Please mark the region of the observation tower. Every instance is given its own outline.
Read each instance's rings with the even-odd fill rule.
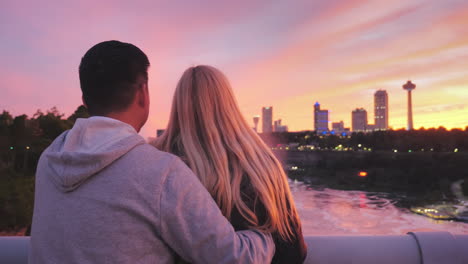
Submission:
[[[416,87],[415,83],[414,85],[410,80],[408,82],[402,86],[404,90],[407,90],[408,92],[408,121],[407,130],[412,130],[413,128],[413,123],[412,104],[412,93],[411,93]]]

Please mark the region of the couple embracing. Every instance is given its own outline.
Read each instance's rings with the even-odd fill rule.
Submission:
[[[241,114],[227,79],[218,69],[208,66],[198,66],[187,69],[177,84],[168,126],[163,135],[157,139],[155,146],[147,144],[138,133],[147,120],[149,112],[148,68],[150,64],[146,55],[134,45],[117,41],[106,41],[93,46],[82,58],[79,69],[80,82],[84,103],[92,117],[85,119],[78,119],[73,127],[58,137],[41,156],[36,173],[35,201],[30,250],[30,263],[171,263],[178,262],[203,263],[303,263],[307,251],[302,234],[300,220],[291,195],[284,170],[270,150],[248,124]]]

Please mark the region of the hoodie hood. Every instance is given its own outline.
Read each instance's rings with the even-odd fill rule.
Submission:
[[[139,135],[133,127],[123,122],[110,118],[97,116],[84,119],[80,118],[76,120],[75,124],[72,129],[65,132],[58,137],[45,152],[45,157],[47,161],[49,172],[48,174],[58,189],[64,192],[69,192],[74,190],[79,187],[82,183],[102,170],[137,146],[145,143],[144,139]]]

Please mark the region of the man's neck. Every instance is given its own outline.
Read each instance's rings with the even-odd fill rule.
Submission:
[[[118,120],[127,124],[131,126],[138,132],[139,132],[141,128],[141,124],[135,119],[135,115],[131,113],[125,112],[121,112],[123,113],[111,113],[101,116],[107,117]]]

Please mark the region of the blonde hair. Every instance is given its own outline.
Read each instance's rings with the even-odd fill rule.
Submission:
[[[225,217],[229,219],[234,206],[251,226],[265,232],[277,232],[283,239],[291,241],[296,237],[295,229],[301,225],[290,191],[286,175],[280,163],[271,151],[244,119],[237,104],[228,80],[222,72],[212,66],[203,66],[190,67],[183,74],[177,85],[173,100],[172,109],[168,126],[164,134],[155,143],[156,147],[164,151],[173,153],[183,158],[212,196],[217,203]],[[257,197],[264,206],[266,211],[265,223],[261,226],[255,213],[242,201],[241,184],[243,177],[250,183]]]

